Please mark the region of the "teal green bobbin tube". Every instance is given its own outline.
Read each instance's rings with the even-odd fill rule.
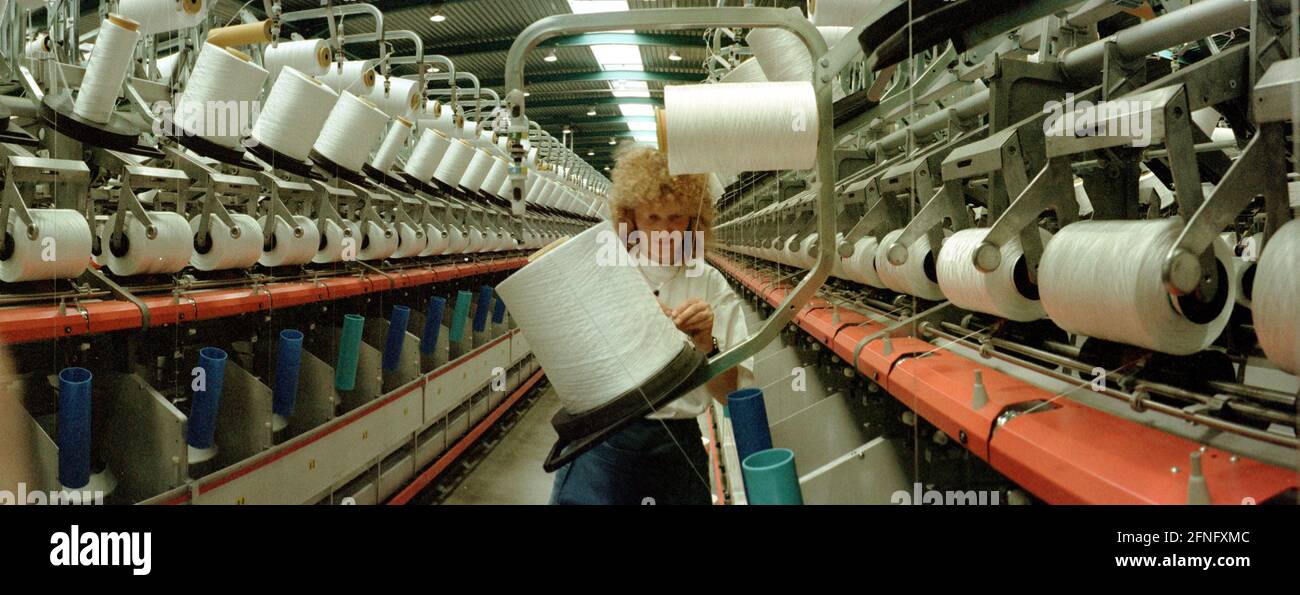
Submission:
[[[457,296],[450,328],[449,340],[454,343],[458,343],[463,340],[464,330],[467,324],[470,306],[475,296],[471,291],[459,291]]]
[[[756,452],[742,460],[742,468],[748,503],[753,505],[774,504],[798,505],[803,503],[793,450],[788,449],[774,448]]]
[[[364,322],[364,316],[349,313],[345,318],[339,348],[339,355],[335,373],[335,387],[339,390],[351,390],[355,389],[355,383],[359,352]]]

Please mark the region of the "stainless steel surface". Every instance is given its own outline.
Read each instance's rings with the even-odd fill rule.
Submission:
[[[817,469],[864,444],[873,436],[863,424],[859,422],[848,404],[852,396],[841,393],[835,393],[771,425],[772,445],[777,448],[789,448],[796,453],[798,465],[805,470]]]
[[[216,425],[215,442],[218,448],[217,462],[222,465],[231,464],[259,453],[272,446],[272,389],[233,361],[227,361],[223,389],[219,403]]]
[[[806,470],[800,469],[800,485],[805,504],[894,504],[895,494],[901,491],[911,495],[913,488],[910,471],[911,463],[898,441],[876,438],[862,446],[846,453],[837,459],[820,468]]]
[[[104,379],[111,388],[103,394],[113,396],[103,404],[110,408],[108,427],[110,447],[102,453],[118,478],[118,496],[129,502],[135,502],[184,484],[187,478],[186,416],[141,378],[132,374],[113,374]]]
[[[334,368],[314,354],[311,350],[304,348],[301,355],[298,392],[295,401],[294,414],[288,418],[287,437],[293,437],[311,430],[334,419],[339,399],[334,384]]]

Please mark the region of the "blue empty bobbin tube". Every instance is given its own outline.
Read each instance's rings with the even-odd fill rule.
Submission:
[[[339,390],[353,390],[355,386],[355,381],[361,340],[364,323],[364,317],[354,314],[347,314],[345,318],[340,341],[338,361],[335,371],[335,387]]]
[[[742,460],[742,469],[748,503],[756,505],[769,504],[782,504],[795,505],[803,504],[793,450],[781,448],[776,448],[756,452]]]
[[[504,322],[506,311],[506,305],[503,299],[499,296],[497,296],[493,312],[492,320],[493,324],[500,324]]]
[[[203,370],[204,378],[203,382],[204,390],[194,391],[188,423],[188,432],[187,443],[194,448],[203,449],[212,447],[215,424],[223,383],[227,354],[224,350],[214,347],[203,347],[199,353],[199,367]]]
[[[420,350],[423,355],[428,355],[435,352],[446,305],[446,300],[441,297],[432,297],[427,308],[425,323],[421,338]]]
[[[294,409],[299,378],[302,344],[304,336],[302,332],[292,329],[285,329],[280,332],[273,391],[273,413],[286,417],[291,416]]]
[[[410,308],[402,305],[395,305],[390,316],[390,323],[382,361],[382,370],[388,372],[395,371],[399,365],[409,319]]]
[[[492,305],[492,301],[493,287],[486,285],[480,287],[477,304],[475,308],[473,330],[476,332],[482,332],[486,330],[486,325]]]
[[[727,405],[735,439],[739,458],[743,460],[756,452],[772,448],[770,430],[766,413],[763,392],[757,388],[743,388],[730,393],[727,398]]]
[[[459,291],[455,305],[450,328],[449,342],[458,343],[462,341],[471,300],[473,299],[473,294],[469,291]]]
[[[91,387],[93,375],[88,369],[77,367],[69,367],[62,370],[58,377],[59,383],[58,406],[56,418],[56,432],[58,444],[58,468],[60,485],[69,488],[82,488],[88,484],[90,475],[91,419]]]

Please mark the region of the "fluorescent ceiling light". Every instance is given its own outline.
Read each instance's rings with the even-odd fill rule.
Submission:
[[[626,0],[569,0],[569,5],[572,13],[577,14],[585,14],[601,12],[613,12],[630,10]]]
[[[591,51],[603,70],[633,70],[637,71],[644,70],[639,47],[635,45],[617,44],[619,45],[596,45],[590,46]]]
[[[445,21],[447,17],[440,13],[436,13],[430,17],[430,20],[435,23],[439,23]]]
[[[630,117],[635,116],[654,116],[654,106],[648,105],[639,105],[621,104],[619,107],[622,115]]]
[[[644,81],[614,81],[613,86],[614,90],[612,94],[616,97],[637,97],[646,98],[650,97],[647,83]]]
[[[656,123],[650,122],[633,121],[626,124],[631,131],[656,131],[657,127]]]

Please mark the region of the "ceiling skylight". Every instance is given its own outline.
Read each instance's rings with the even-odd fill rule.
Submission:
[[[654,106],[650,105],[642,105],[638,104],[634,105],[630,104],[620,104],[619,107],[622,115],[627,117],[640,116],[654,116]]]

